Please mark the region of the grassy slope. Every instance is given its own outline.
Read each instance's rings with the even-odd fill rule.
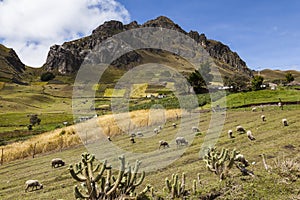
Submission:
[[[273,165],[272,161],[275,157],[288,156],[300,162],[300,138],[298,137],[300,126],[298,118],[300,111],[300,106],[287,106],[282,112],[276,107],[266,107],[263,113],[266,116],[267,122],[261,122],[260,117],[262,111],[256,112],[234,110],[227,112],[225,122],[222,133],[218,140],[217,147],[236,148],[251,162],[255,161],[256,165],[249,167],[256,173],[256,178],[242,177],[236,169],[231,170],[233,178],[219,184],[217,177],[206,170],[203,162],[199,160],[198,155],[203,139],[204,135],[197,136],[191,145],[186,150],[183,156],[167,167],[156,172],[147,173],[144,183],[150,183],[161,193],[165,177],[171,177],[171,173],[177,173],[186,172],[187,176],[187,187],[191,187],[192,179],[196,179],[196,174],[200,172],[202,185],[200,189],[201,193],[206,193],[212,189],[225,188],[227,187],[232,188],[229,193],[223,196],[224,199],[259,199],[291,199],[299,194],[299,178],[294,182],[285,183],[286,180],[275,173],[268,173],[264,171],[262,163],[258,154],[265,153],[268,158],[267,163]],[[84,146],[79,147],[56,153],[40,156],[34,159],[28,159],[16,161],[0,166],[0,198],[3,199],[73,199],[73,187],[76,183],[71,178],[66,167],[55,169],[50,168],[50,160],[55,157],[62,157],[68,164],[80,161],[80,154],[85,151]],[[157,141],[161,139],[170,139],[174,137],[174,129],[169,125],[173,122],[168,122],[163,130],[159,135],[149,138],[146,143],[140,139],[137,139],[137,143],[133,146],[128,142],[128,136],[124,135],[113,138],[114,143],[122,148],[136,152],[142,152],[157,149],[158,145]],[[234,132],[236,138],[232,140],[228,139],[227,134],[227,129],[234,129],[238,125],[243,125],[247,130],[251,129],[257,141],[249,141],[245,135],[239,135]],[[45,188],[36,192],[24,193],[24,182],[28,179],[38,179],[44,184]],[[201,114],[201,122],[200,126],[201,130],[206,130],[209,122],[210,114]],[[289,122],[288,128],[281,125],[281,118],[287,118]],[[176,147],[172,145],[170,149],[162,150],[161,157],[164,151],[176,151]],[[291,145],[295,148],[287,148],[287,145]],[[147,143],[147,149],[144,148]]]
[[[280,79],[285,80],[285,76],[288,72],[292,74],[294,76],[295,80],[299,82],[300,80],[300,71],[290,70],[283,71],[279,70],[263,69],[265,70],[259,71],[260,75],[264,77],[265,81],[269,81],[276,80]],[[256,72],[255,75],[258,75],[258,72]]]

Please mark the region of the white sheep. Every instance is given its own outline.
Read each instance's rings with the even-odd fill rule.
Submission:
[[[178,124],[174,123],[171,125],[175,128],[178,126],[176,125]]]
[[[265,115],[261,115],[261,118],[263,122],[267,120],[265,120]]]
[[[188,145],[188,141],[183,137],[177,137],[175,140],[178,148],[179,146],[183,145],[187,146]]]
[[[158,128],[154,128],[153,132],[156,134],[160,133],[159,132]]]
[[[236,131],[241,132],[243,132],[244,134],[245,130],[241,125],[240,127],[240,125],[236,127]]]
[[[288,126],[288,124],[287,119],[282,119],[283,126]]]
[[[228,137],[230,138],[234,138],[233,133],[233,131],[232,130],[228,130]]]
[[[255,137],[253,136],[251,131],[249,130],[248,129],[247,134],[248,139],[253,140],[255,140]]]
[[[158,129],[161,130],[162,130],[162,126],[158,126]]]
[[[256,112],[257,108],[255,107],[253,107],[252,110],[252,112]]]
[[[32,190],[31,190],[32,192],[35,187],[35,190],[37,190],[39,186],[39,189],[43,189],[43,185],[38,182],[40,181],[36,180],[28,180],[25,182],[26,188],[25,186],[25,191],[26,193],[31,186]]]
[[[243,155],[239,153],[240,154],[237,154],[234,159],[234,160],[242,163],[245,167],[249,166],[249,162],[245,159],[244,155]]]
[[[200,132],[199,128],[196,127],[192,127],[192,131],[195,132]]]
[[[143,135],[144,134],[140,131],[136,133],[136,135],[142,137]]]

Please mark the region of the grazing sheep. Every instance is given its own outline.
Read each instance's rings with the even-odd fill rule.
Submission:
[[[234,160],[240,162],[245,166],[243,167],[248,167],[249,165],[249,163],[242,154],[238,154],[236,155]]]
[[[178,124],[174,123],[171,125],[175,128],[178,126],[176,125]]]
[[[245,129],[241,126],[237,126],[236,129],[236,131],[240,132],[245,133]]]
[[[137,131],[137,136],[143,137],[141,136],[143,136],[143,133],[139,131],[138,133]]]
[[[133,133],[132,132],[131,137],[136,137],[136,135],[137,134]]]
[[[52,168],[61,167],[59,166],[64,166],[65,164],[65,162],[60,158],[54,158],[53,160],[52,158],[51,164]]]
[[[255,107],[253,107],[252,110],[252,112],[256,112],[257,108]]]
[[[199,128],[196,127],[192,127],[192,131],[195,132],[200,132]]]
[[[134,137],[132,136],[131,135],[130,140],[132,143],[136,143]]]
[[[108,141],[112,141],[110,137],[108,135],[107,137]]]
[[[43,185],[38,182],[40,181],[36,180],[27,180],[25,183],[26,187],[25,188],[25,192],[27,192],[29,188],[31,188],[33,189],[31,190],[32,192],[35,187],[35,190],[37,190],[39,186],[39,189],[43,189]]]
[[[255,137],[253,136],[251,131],[249,130],[248,129],[247,134],[248,139],[253,140],[255,140]]]
[[[183,137],[178,137],[175,139],[177,146],[178,147],[183,145],[187,146],[188,145],[188,141]]]
[[[267,120],[265,120],[265,115],[261,115],[261,118],[263,122]]]
[[[162,146],[163,147],[165,148],[165,147],[169,148],[170,147],[168,143],[168,142],[161,140],[163,141],[159,141],[160,147],[159,145],[159,150]]]
[[[233,133],[233,131],[232,130],[228,130],[228,137],[230,138],[234,138]]]
[[[280,102],[279,101],[278,106],[281,110],[283,110],[283,106],[282,102]]]
[[[288,124],[287,119],[282,119],[283,126],[288,126]]]
[[[161,130],[162,130],[162,126],[158,126],[158,129]]]
[[[160,133],[159,132],[158,128],[154,128],[153,132],[156,134]]]

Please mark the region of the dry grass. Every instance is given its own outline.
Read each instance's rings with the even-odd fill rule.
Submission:
[[[84,137],[85,142],[94,140],[94,135],[89,134],[87,138],[81,133],[77,134],[79,130],[87,130],[86,127],[90,128],[98,124],[103,131],[105,135],[112,137],[122,134],[127,131],[129,132],[141,127],[150,126],[160,123],[163,120],[173,120],[181,116],[182,111],[178,109],[172,110],[156,110],[156,112],[152,112],[151,110],[145,110],[135,111],[128,113],[105,115],[97,118],[95,124],[95,119],[90,120],[82,123],[67,127],[58,129],[38,135],[27,140],[22,142],[17,142],[7,145],[3,147],[4,151],[4,155],[3,160],[5,163],[11,161],[28,157],[32,157],[33,153],[38,154],[54,151],[56,151],[82,143],[82,141],[79,136]],[[160,114],[164,112],[164,115]]]

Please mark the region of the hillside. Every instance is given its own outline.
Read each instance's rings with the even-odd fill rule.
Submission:
[[[258,75],[258,74],[264,77],[265,81],[283,80],[285,80],[285,76],[287,73],[291,73],[295,79],[295,81],[296,81],[300,82],[300,71],[292,70],[285,70],[287,71],[277,70],[266,69],[253,73],[256,75]]]
[[[152,185],[156,195],[167,196],[163,191],[166,177],[171,178],[173,172],[181,176],[182,171],[187,175],[186,189],[192,188],[192,181],[197,178],[197,173],[200,173],[200,180],[201,184],[197,186],[198,196],[190,199],[208,199],[204,196],[214,194],[220,196],[212,199],[237,199],[241,200],[254,199],[299,199],[300,163],[300,142],[297,136],[300,125],[297,117],[299,113],[299,105],[286,107],[283,111],[273,106],[265,107],[264,111],[251,112],[251,110],[227,110],[225,123],[216,145],[218,149],[227,148],[231,150],[235,148],[242,153],[252,165],[248,168],[254,172],[255,177],[243,176],[237,168],[232,168],[228,179],[220,182],[217,176],[206,169],[205,164],[199,157],[199,152],[209,125],[211,113],[201,114],[201,123],[199,127],[202,133],[197,135],[188,147],[182,147],[178,149],[171,141],[175,136],[176,130],[172,126],[172,122],[177,122],[179,126],[188,126],[187,133],[193,134],[189,126],[197,119],[190,120],[187,124],[182,124],[178,121],[172,120],[167,122],[160,134],[144,138],[136,137],[136,144],[131,144],[127,134],[112,137],[113,144],[125,150],[135,152],[150,152],[158,149],[158,141],[162,139],[171,143],[170,148],[158,150],[157,158],[165,158],[169,152],[176,152],[182,149],[186,151],[175,162],[154,172],[146,172],[146,177],[142,185],[136,189],[140,192],[148,182]],[[87,151],[84,145],[69,149],[65,149],[61,152],[38,155],[35,159],[30,158],[6,163],[0,167],[0,198],[4,200],[9,199],[74,199],[73,189],[74,185],[79,183],[72,179],[68,170],[68,165],[79,162],[81,153]],[[33,192],[24,192],[24,182],[29,179],[37,179],[44,185],[44,189]],[[238,134],[235,130],[236,125],[243,125],[246,130],[251,130],[255,137],[256,141],[250,141],[245,134]],[[59,156],[67,162],[66,166],[59,168],[51,168],[50,160]],[[260,154],[266,154],[266,162],[271,170],[267,172],[264,167]],[[226,133],[229,129],[233,130],[235,138],[229,139]],[[288,118],[289,126],[284,127],[281,123],[281,118]],[[101,145],[97,149],[103,153],[109,154],[105,146]],[[143,168],[148,161],[157,159],[155,158],[146,158],[142,163]],[[293,171],[287,167],[292,161],[296,163]],[[268,121],[262,122],[260,118],[262,112]],[[130,165],[135,164],[131,160]]]
[[[21,83],[21,76],[25,69],[25,65],[23,64],[14,50],[6,47],[4,45],[0,44],[0,81],[8,82],[12,82]]]

